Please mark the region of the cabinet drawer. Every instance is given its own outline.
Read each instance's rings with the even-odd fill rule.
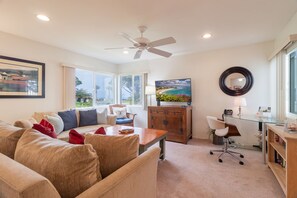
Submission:
[[[157,109],[153,108],[149,110],[149,112],[151,115],[160,114],[165,114],[165,110],[163,109]]]

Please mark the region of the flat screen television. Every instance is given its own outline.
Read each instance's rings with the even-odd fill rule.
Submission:
[[[192,99],[191,98],[191,79],[189,78],[183,78],[185,79],[181,79],[163,80],[155,81],[156,93],[156,99],[157,101],[174,102],[184,102],[191,103]]]

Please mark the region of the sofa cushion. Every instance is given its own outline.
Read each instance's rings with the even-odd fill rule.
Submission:
[[[39,197],[46,198],[60,198],[60,195],[48,179],[34,171],[15,161],[11,159],[4,155],[0,154],[0,197],[7,198],[12,198],[16,197],[21,198],[35,198]]]
[[[97,125],[97,114],[96,109],[93,109],[89,110],[79,111],[80,117],[79,126],[86,126],[93,125]]]
[[[116,124],[124,124],[131,123],[134,121],[132,119],[128,118],[117,118],[116,120]]]
[[[81,134],[90,133],[94,133],[98,128],[103,127],[107,127],[110,125],[89,125],[91,126],[78,127],[73,129],[75,130],[79,133]],[[66,131],[65,131],[61,133],[56,137],[61,140],[68,141],[69,139],[69,134],[70,130]]]
[[[69,143],[74,144],[84,144],[84,139],[85,139],[83,135],[77,132],[76,130],[72,129],[71,129],[69,133]]]
[[[38,123],[34,118],[30,118],[28,119],[24,119],[15,121],[14,126],[22,128],[26,128],[29,129],[33,127],[33,124],[37,124]]]
[[[139,143],[139,135],[131,135],[125,136],[121,135],[117,136],[111,136],[91,134],[85,134],[85,144],[91,144],[96,151],[99,158],[100,164],[100,170],[103,178],[107,176],[133,159],[137,157],[138,153]]]
[[[7,156],[13,159],[17,143],[19,139],[22,135],[26,129],[21,128],[13,126],[9,124],[2,121],[0,121],[0,153],[2,153]]]
[[[22,136],[18,142],[15,154],[15,160],[19,162],[47,178],[55,187],[62,197],[74,197],[89,188],[101,179],[101,175],[99,171],[99,164],[98,157],[95,150],[93,149],[91,145],[75,145],[59,140],[51,138],[33,129],[28,129]]]
[[[76,113],[75,110],[70,110],[68,111],[58,112],[58,114],[62,119],[64,124],[64,128],[63,131],[69,130],[77,127],[78,126],[77,123]]]
[[[54,127],[56,134],[60,134],[63,130],[64,128],[64,124],[62,118],[57,114],[53,114],[55,115],[47,115],[45,116],[46,118]]]
[[[33,116],[32,117],[39,123],[42,119],[46,119],[46,115],[50,115],[53,116],[56,114],[53,112],[34,112]]]
[[[96,109],[91,109],[89,110],[79,111],[79,126],[83,126],[96,125],[97,123],[97,113]]]
[[[104,109],[104,110],[100,112],[97,110],[97,123],[100,124],[107,124],[107,108]]]

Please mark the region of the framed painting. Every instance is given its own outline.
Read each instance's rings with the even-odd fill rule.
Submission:
[[[0,55],[0,98],[45,98],[45,64],[43,63],[33,61],[14,58]]]

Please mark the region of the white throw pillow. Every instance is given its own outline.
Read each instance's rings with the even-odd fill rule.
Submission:
[[[105,108],[102,112],[98,112],[98,108],[97,111],[97,123],[100,124],[107,124],[107,109]]]
[[[51,115],[47,115],[45,116],[48,122],[50,122],[54,127],[55,131],[57,135],[61,133],[63,131],[64,127],[64,123],[61,117],[57,114],[53,114]]]
[[[118,118],[127,118],[126,114],[127,112],[127,111],[126,107],[121,108],[117,107],[113,107],[113,112],[117,117]]]

